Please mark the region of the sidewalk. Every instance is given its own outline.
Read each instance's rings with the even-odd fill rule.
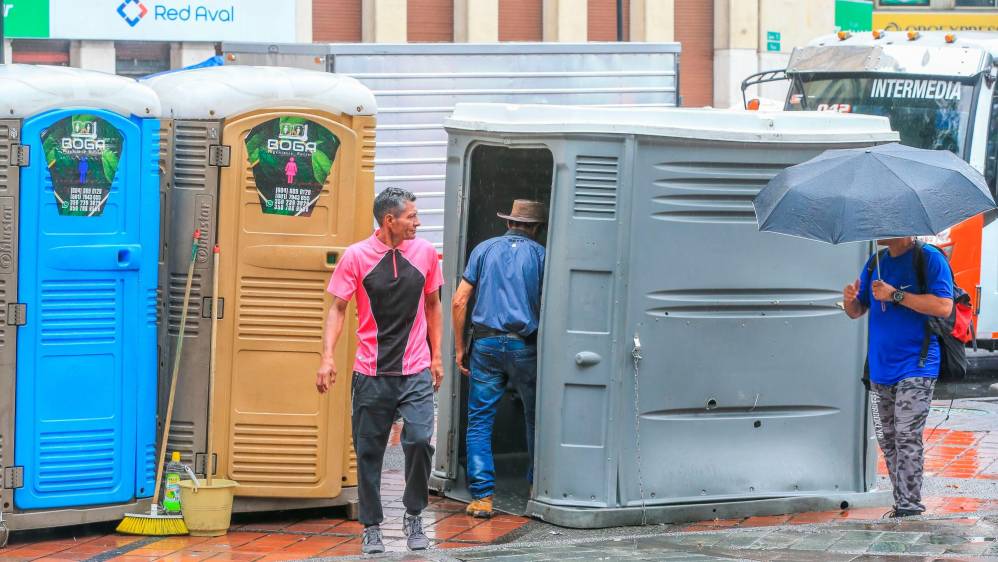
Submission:
[[[383,526],[389,553],[377,559],[414,561],[494,560],[504,562],[527,560],[788,560],[874,561],[971,560],[998,554],[998,402],[959,399],[944,422],[948,401],[935,401],[926,433],[927,441],[926,516],[901,521],[880,519],[888,508],[878,508],[701,522],[682,525],[635,527],[591,531],[564,529],[516,516],[502,515],[484,522],[463,515],[463,504],[435,497],[423,518],[435,549],[426,553],[406,553],[401,530],[402,471],[390,464],[383,483],[387,520]],[[225,537],[210,539],[187,537],[155,538],[123,537],[110,533],[114,526],[76,531],[79,536],[59,530],[54,538],[15,534],[8,549],[0,550],[0,561],[52,560],[130,560],[146,562],[157,560],[293,560],[313,558],[348,560],[360,557],[360,524],[344,520],[335,510],[246,515],[236,519],[232,531]]]

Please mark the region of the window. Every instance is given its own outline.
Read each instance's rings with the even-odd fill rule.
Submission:
[[[41,64],[46,65],[69,66],[70,62],[70,41],[64,41],[41,39],[13,39],[12,44],[12,62],[24,64]]]
[[[170,70],[170,44],[166,42],[151,42],[117,41],[115,45],[116,57],[116,73],[120,75],[138,78],[151,74]]]
[[[805,76],[795,82],[788,98],[787,110],[836,111],[889,117],[894,130],[898,131],[902,144],[921,148],[949,150],[962,157],[965,152],[969,121],[972,114],[974,84],[944,77],[926,77],[895,78],[885,75],[842,75],[837,77]]]
[[[956,0],[955,5],[958,8],[994,8],[996,4],[996,0]]]
[[[878,3],[880,7],[930,7],[930,0],[879,0]]]

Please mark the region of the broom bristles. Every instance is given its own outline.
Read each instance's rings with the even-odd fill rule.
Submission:
[[[187,535],[189,532],[181,515],[139,514],[126,514],[116,530],[118,533],[134,535],[153,536],[164,536]]]

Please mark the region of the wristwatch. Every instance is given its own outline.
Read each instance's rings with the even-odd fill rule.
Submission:
[[[892,295],[892,299],[895,304],[901,304],[905,296],[905,292],[899,289],[894,291]]]

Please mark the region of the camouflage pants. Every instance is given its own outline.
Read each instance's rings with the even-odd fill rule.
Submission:
[[[875,432],[885,459],[893,489],[895,508],[923,512],[925,508],[921,501],[921,492],[924,460],[923,433],[929,411],[936,378],[915,377],[902,380],[891,386],[872,384],[871,402]]]

